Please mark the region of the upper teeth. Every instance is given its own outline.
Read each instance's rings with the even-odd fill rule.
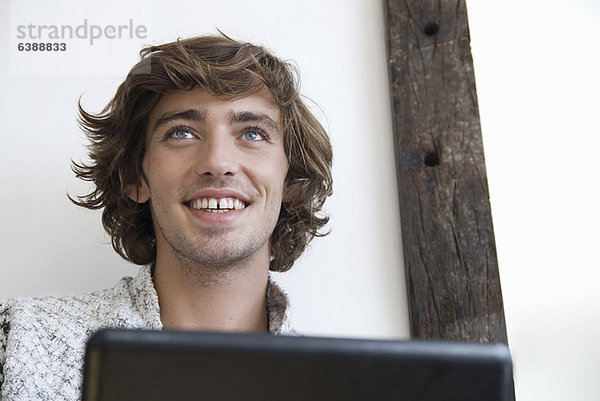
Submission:
[[[233,209],[237,210],[245,208],[245,203],[239,199],[226,197],[218,199],[214,198],[202,198],[196,199],[190,202],[190,206],[194,209],[206,209],[212,212],[226,211]]]

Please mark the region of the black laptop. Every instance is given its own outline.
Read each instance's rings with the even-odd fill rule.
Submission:
[[[89,339],[86,353],[83,387],[83,401],[155,400],[262,401],[278,400],[313,401],[378,401],[391,400],[426,401],[509,401],[512,393],[512,368],[508,347],[501,345],[415,341],[393,341],[277,336],[266,334],[239,334],[110,329],[100,331]]]

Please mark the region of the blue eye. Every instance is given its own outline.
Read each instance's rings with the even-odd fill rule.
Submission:
[[[252,141],[259,141],[264,140],[264,137],[262,133],[256,131],[250,130],[252,131],[246,131],[244,134],[244,139],[246,139]]]
[[[178,139],[186,139],[193,138],[193,134],[192,133],[191,134],[189,129],[185,128],[178,128],[172,132],[171,137]]]

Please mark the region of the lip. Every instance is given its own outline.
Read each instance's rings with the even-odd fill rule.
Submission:
[[[227,225],[232,224],[246,212],[250,203],[247,196],[235,190],[226,188],[219,189],[209,188],[205,188],[196,192],[195,192],[183,202],[187,210],[193,217],[198,222],[206,224],[218,224]],[[219,199],[222,198],[236,198],[245,203],[246,207],[238,210],[233,210],[223,213],[214,213],[192,208],[189,206],[190,202],[200,198],[208,198],[206,197]]]
[[[200,198],[217,198],[215,199],[224,198],[236,198],[244,202],[248,206],[250,202],[247,196],[235,190],[229,189],[213,189],[207,188],[196,192],[189,197],[187,197],[183,202],[187,204],[190,202]]]
[[[227,212],[221,213],[215,213],[209,212],[202,210],[194,209],[186,205],[186,209],[196,221],[206,224],[222,224],[227,225],[232,224],[236,221],[243,216],[247,209],[233,210]]]

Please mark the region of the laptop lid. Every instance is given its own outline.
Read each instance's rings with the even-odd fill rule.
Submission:
[[[83,387],[83,401],[128,400],[199,400],[222,401],[245,400],[351,401],[396,400],[425,401],[506,401],[512,393],[512,370],[508,347],[501,345],[415,341],[394,341],[276,336],[267,334],[246,334],[107,329],[94,334],[89,340],[86,352]]]

